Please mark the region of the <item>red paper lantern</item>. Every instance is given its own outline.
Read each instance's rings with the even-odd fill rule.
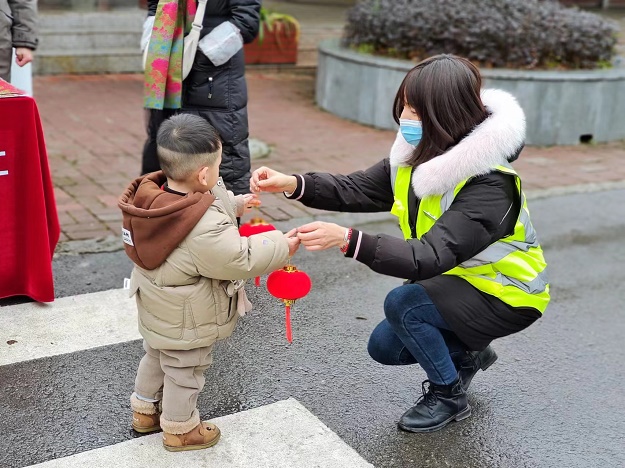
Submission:
[[[312,285],[310,277],[304,272],[299,270],[293,265],[288,265],[281,269],[270,274],[267,280],[267,289],[273,296],[283,301],[285,305],[286,321],[286,333],[287,339],[291,344],[292,340],[292,334],[290,316],[291,306],[299,299],[307,295],[311,289]]]
[[[252,235],[270,231],[277,229],[272,224],[268,223],[263,219],[259,217],[253,217],[249,222],[242,224],[239,228],[240,235],[243,236],[248,237]]]
[[[259,217],[254,217],[247,223],[242,224],[239,228],[239,232],[241,236],[248,237],[265,232],[272,231],[276,229],[272,224],[268,223],[263,219]],[[260,278],[258,275],[255,279],[255,286],[260,286]]]

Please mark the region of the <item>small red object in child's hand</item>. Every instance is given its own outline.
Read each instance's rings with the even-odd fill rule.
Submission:
[[[281,269],[270,274],[267,280],[267,289],[271,294],[284,302],[286,315],[286,333],[287,339],[291,344],[292,340],[292,335],[290,317],[291,307],[297,299],[304,297],[310,292],[312,285],[310,277],[304,272],[299,270],[294,265],[288,265]]]
[[[257,218],[252,218],[249,222],[242,224],[239,228],[239,232],[241,236],[249,237],[249,236],[275,230],[275,226],[267,222],[261,218],[255,217]]]
[[[258,217],[254,217],[248,222],[243,224],[239,227],[239,231],[240,235],[245,237],[249,237],[253,235],[262,233],[272,231],[276,229],[273,225]],[[255,286],[258,287],[260,286],[260,275],[255,278]]]

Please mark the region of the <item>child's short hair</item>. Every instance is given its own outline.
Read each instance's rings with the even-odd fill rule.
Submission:
[[[190,114],[178,114],[164,121],[161,125],[157,135],[157,152],[160,165],[167,178],[177,181],[183,181],[188,179],[194,171],[204,166],[211,166],[216,163],[221,145],[221,140],[216,130],[204,119],[198,116]]]

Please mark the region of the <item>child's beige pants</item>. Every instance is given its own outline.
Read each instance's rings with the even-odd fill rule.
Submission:
[[[144,340],[143,345],[146,353],[140,362],[135,382],[135,391],[138,396],[145,398],[162,401],[161,426],[164,431],[179,434],[188,432],[200,423],[199,414],[196,408],[197,398],[205,383],[204,371],[212,364],[212,356],[213,346],[198,348],[190,350],[154,350]]]

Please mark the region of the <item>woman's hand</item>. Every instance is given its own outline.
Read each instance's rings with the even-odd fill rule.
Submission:
[[[300,241],[297,235],[297,229],[293,229],[288,232],[289,233],[284,234],[289,246],[289,257],[292,257],[297,251],[299,247],[300,243]]]
[[[267,167],[261,167],[253,172],[250,182],[250,189],[252,193],[269,192],[282,192],[293,193],[297,188],[297,180],[295,176],[290,176],[271,169]]]
[[[302,226],[297,229],[298,237],[307,250],[312,251],[325,250],[332,247],[341,247],[344,243],[346,228],[333,223],[329,223],[320,221],[316,221]]]

